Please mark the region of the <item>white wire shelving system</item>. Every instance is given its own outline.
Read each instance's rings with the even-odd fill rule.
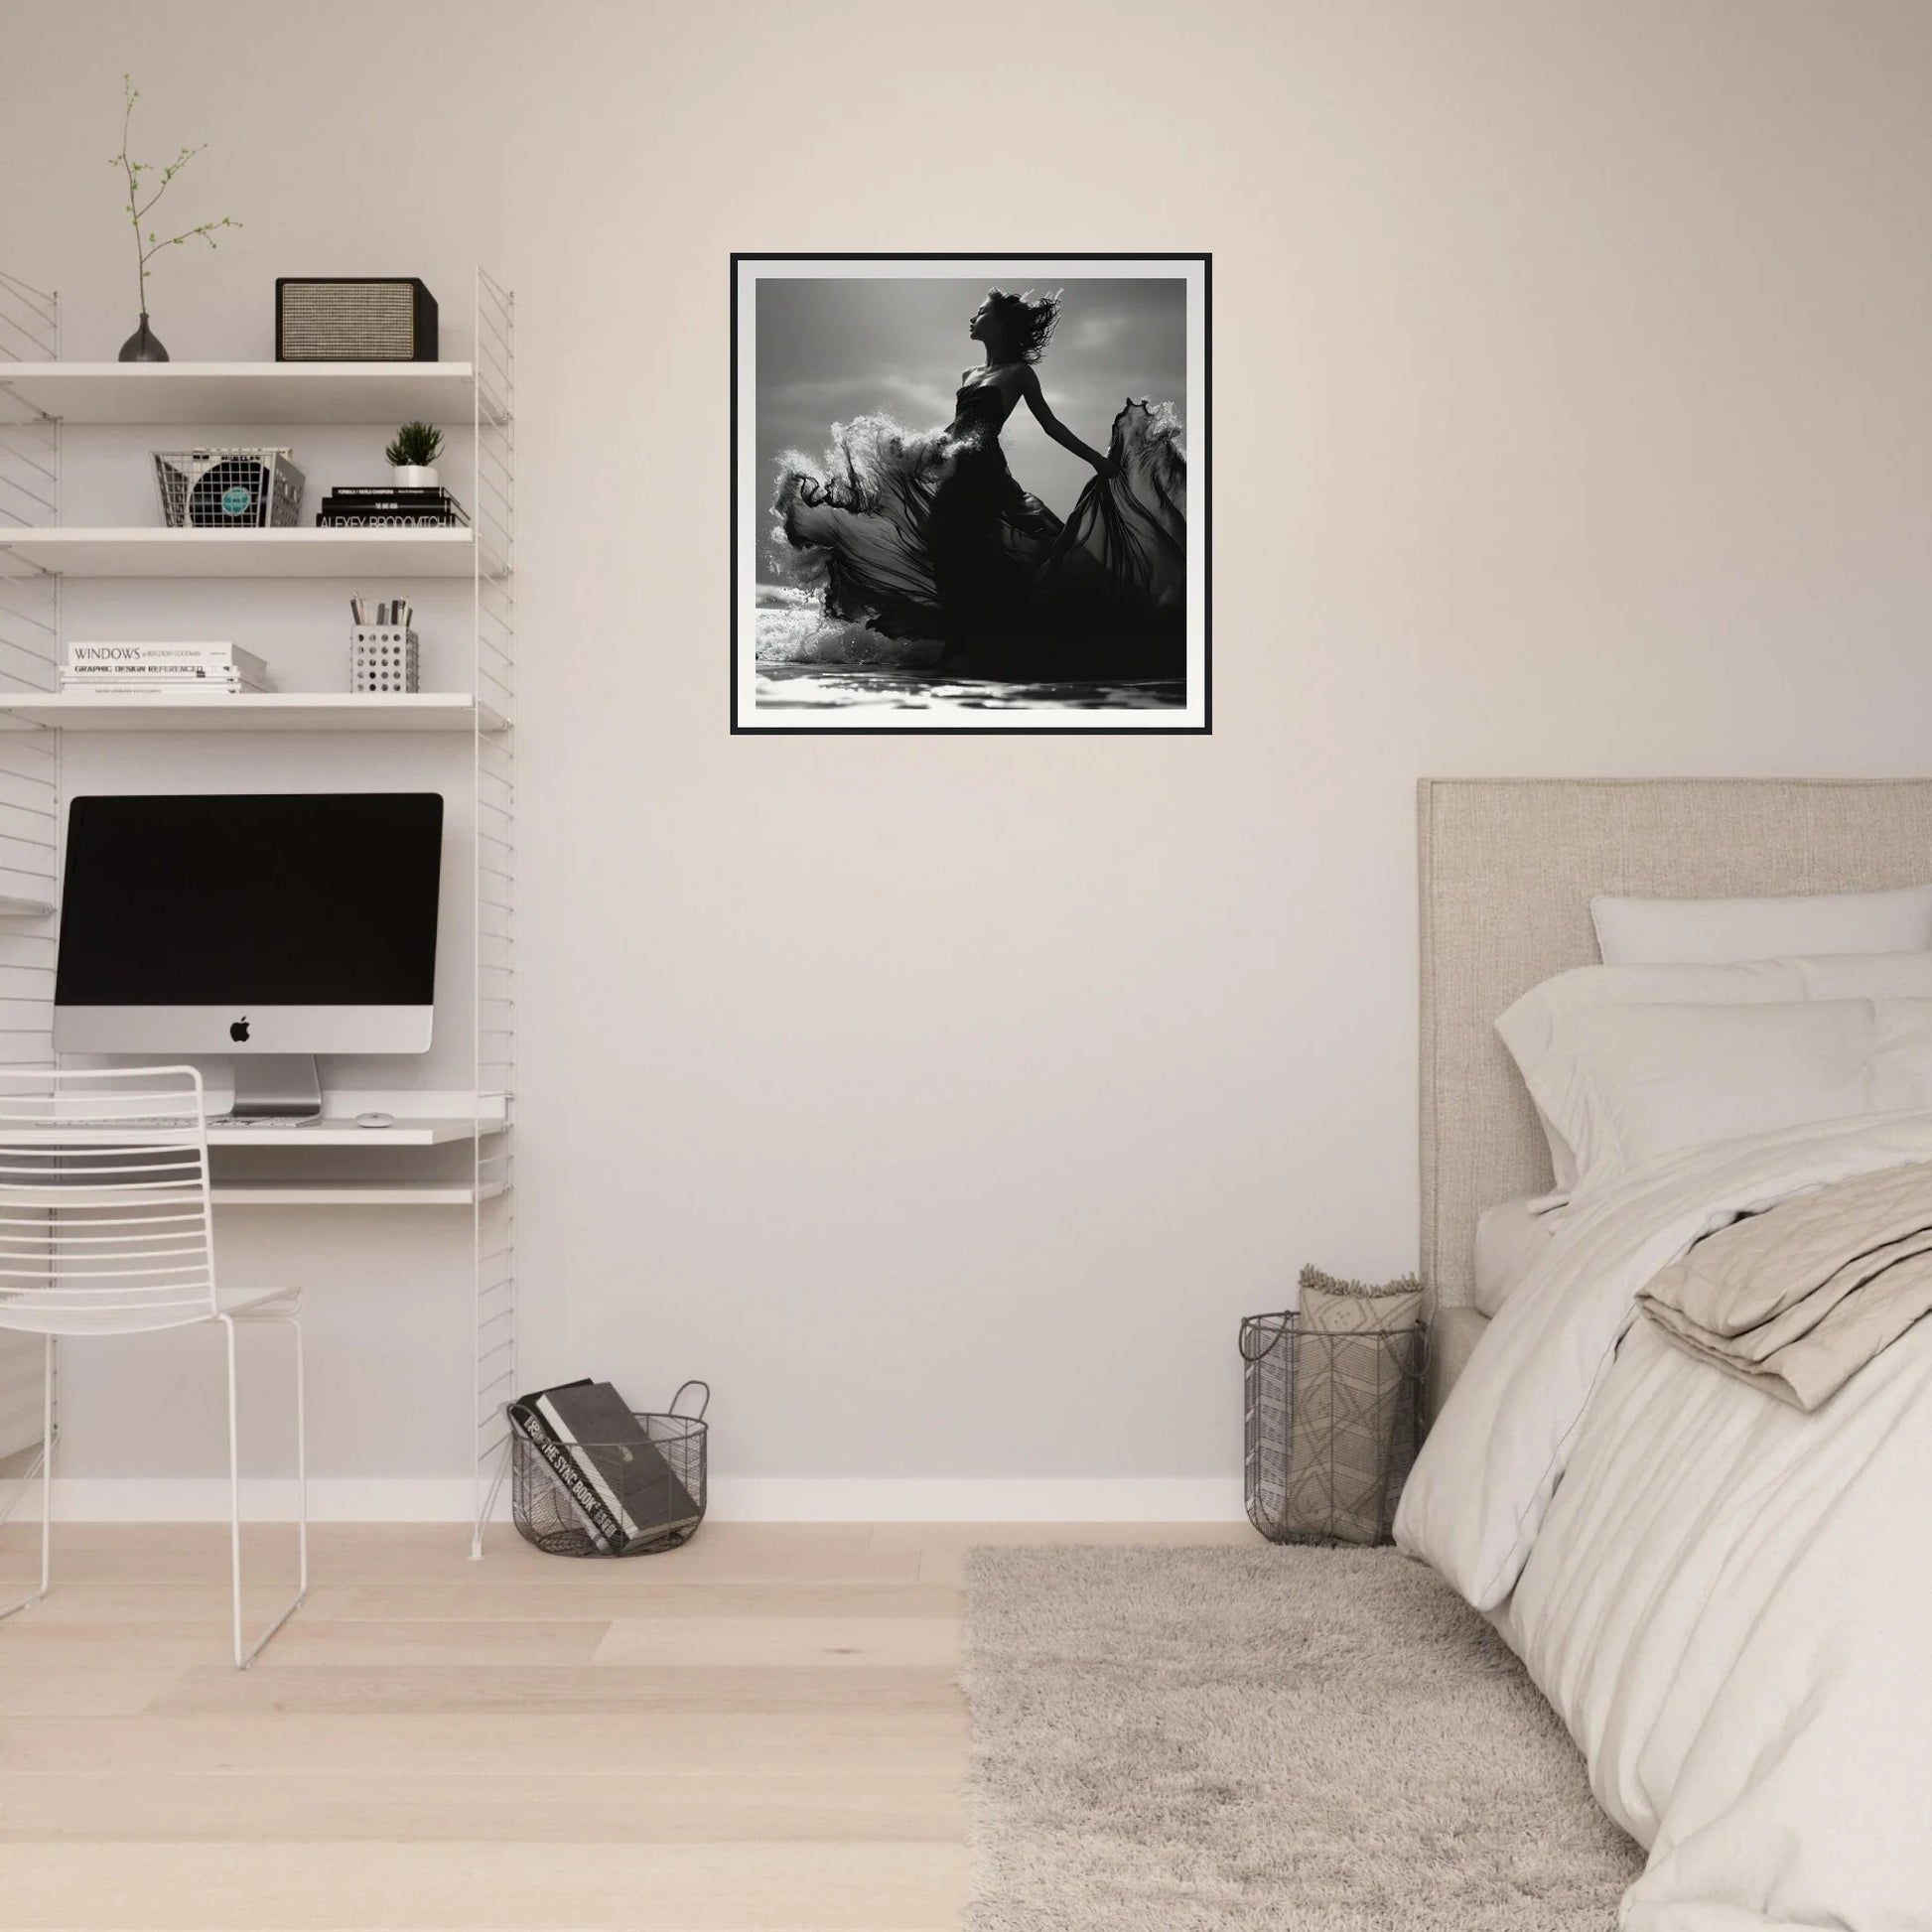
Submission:
[[[61,734],[16,731],[0,733],[0,1060],[10,1065],[50,1063],[55,952],[53,919],[57,898]],[[57,688],[61,618],[61,577],[0,558],[0,692],[50,692]],[[61,423],[17,406],[0,406],[0,525],[55,526],[61,521]],[[0,1331],[0,1458],[35,1454],[23,1477],[34,1476],[47,1449],[35,1401],[32,1337]],[[0,272],[0,362],[59,360],[60,334],[58,299]],[[0,1504],[2,1515],[28,1486],[24,1478]]]
[[[355,575],[375,556],[391,575],[471,576],[474,641],[471,693],[419,700],[287,694],[207,701],[202,715],[140,713],[167,700],[130,700],[118,728],[318,730],[402,729],[469,730],[471,738],[473,878],[471,1092],[473,1167],[469,1187],[474,1288],[474,1403],[470,1443],[476,1557],[508,1444],[502,1407],[515,1390],[517,1363],[513,1111],[515,1061],[515,902],[514,296],[479,268],[471,364],[64,364],[59,298],[0,269],[0,1065],[51,1064],[62,799],[62,582],[69,570],[107,575]],[[467,402],[474,437],[470,532],[383,532],[375,543],[349,531],[195,532],[67,529],[62,516],[63,398],[86,398],[82,420],[93,423],[196,420],[190,403],[213,399],[218,420],[274,420],[296,396],[298,420],[342,422],[396,420],[399,401],[434,421]],[[31,1476],[48,1446],[40,1442],[39,1347],[0,1333],[0,1471]],[[174,397],[158,415],[140,386]],[[5,1483],[0,1516],[25,1483]]]
[[[475,1143],[475,1358],[472,1474],[476,1498],[471,1556],[479,1558],[496,1484],[490,1478],[508,1462],[506,1405],[515,1391],[517,1356],[513,1110],[516,1037],[514,993],[515,777],[514,759],[514,297],[478,268],[473,355],[475,554],[475,795],[474,1066],[477,1115]],[[482,706],[488,704],[501,720],[501,730],[485,731]],[[485,542],[493,547],[497,568],[486,569]],[[493,1118],[501,1131],[485,1136],[484,1127]]]

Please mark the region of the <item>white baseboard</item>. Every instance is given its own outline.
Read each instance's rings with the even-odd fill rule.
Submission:
[[[1230,1522],[1244,1518],[1241,1478],[804,1478],[741,1477],[719,1479],[713,1484],[712,1511],[719,1520],[778,1522],[941,1522],[967,1523]]]
[[[226,1522],[229,1514],[229,1484],[221,1478],[57,1478],[54,1485],[55,1519],[71,1522]],[[473,1520],[477,1505],[475,1486],[460,1478],[312,1478],[308,1486],[312,1522],[465,1522]],[[295,1489],[292,1480],[262,1478],[243,1481],[243,1512],[250,1521],[292,1518]],[[13,1522],[31,1519],[38,1508],[38,1490],[31,1487],[15,1506]],[[499,1498],[498,1514],[507,1518],[507,1496]]]
[[[718,1477],[712,1482],[708,1508],[712,1521],[811,1523],[892,1522],[1234,1522],[1244,1515],[1239,1478],[851,1478]],[[56,1518],[75,1522],[216,1522],[228,1518],[228,1488],[219,1478],[141,1479],[56,1478]],[[322,1522],[466,1522],[473,1519],[477,1492],[464,1478],[313,1478],[309,1484],[311,1520]],[[249,1517],[286,1517],[293,1509],[293,1486],[285,1480],[244,1481],[244,1510]],[[19,1498],[14,1520],[33,1514],[39,1500],[31,1493]],[[507,1516],[507,1497],[499,1497],[497,1516]]]

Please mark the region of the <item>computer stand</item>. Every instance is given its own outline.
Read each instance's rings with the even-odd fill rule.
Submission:
[[[316,1057],[308,1054],[266,1054],[235,1057],[232,1061],[234,1093],[231,1117],[237,1120],[313,1119],[322,1113],[322,1094]]]

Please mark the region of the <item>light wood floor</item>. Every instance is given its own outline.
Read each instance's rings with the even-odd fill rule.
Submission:
[[[245,1676],[226,1663],[225,1531],[207,1527],[57,1529],[55,1593],[0,1627],[0,1925],[8,1932],[948,1932],[960,1923],[967,1883],[964,1798],[968,1727],[955,1680],[963,1551],[988,1541],[1222,1542],[1250,1539],[1246,1526],[712,1526],[679,1553],[624,1562],[549,1560],[499,1529],[483,1564],[469,1562],[467,1533],[448,1526],[333,1526],[313,1532],[311,1599]],[[36,1530],[0,1528],[0,1602],[25,1593]],[[263,1538],[263,1593],[289,1546]]]

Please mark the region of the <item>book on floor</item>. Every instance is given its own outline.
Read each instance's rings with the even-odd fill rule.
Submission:
[[[621,1544],[622,1536],[617,1517],[606,1507],[596,1487],[553,1434],[537,1404],[552,1391],[537,1391],[514,1399],[507,1406],[509,1421],[548,1465],[598,1550],[607,1553]],[[588,1386],[588,1378],[578,1384],[562,1386]]]
[[[696,1524],[703,1515],[685,1484],[614,1386],[607,1382],[581,1381],[538,1392],[526,1400],[554,1440],[596,1494],[603,1511],[617,1526],[616,1548],[623,1549]]]

